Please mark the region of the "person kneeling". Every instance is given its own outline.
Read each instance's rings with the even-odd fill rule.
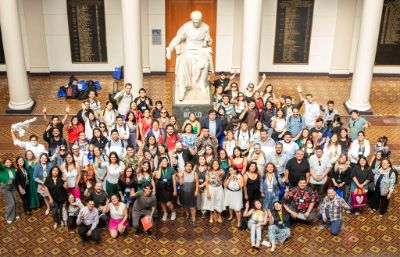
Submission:
[[[342,214],[343,208],[350,209],[350,206],[346,203],[344,199],[337,195],[334,189],[331,186],[327,191],[327,196],[323,200],[320,206],[320,215],[322,216],[322,220],[325,225],[330,226],[330,230],[332,235],[338,235],[342,227],[343,221]]]
[[[126,228],[128,225],[128,208],[125,203],[121,202],[118,195],[115,194],[111,196],[111,203],[106,204],[106,206],[103,212],[103,213],[107,213],[110,212],[110,215],[109,224],[108,224],[111,237],[115,239],[118,235],[118,234],[122,234],[125,232]]]
[[[287,210],[295,221],[296,219],[301,220],[311,223],[314,219],[315,215],[313,209],[317,199],[317,193],[312,190],[311,187],[307,186],[307,182],[305,178],[301,177],[298,182],[298,186],[290,189],[286,188],[284,198],[287,200],[289,207]]]
[[[94,206],[94,202],[93,200],[89,200],[86,207],[82,208],[78,216],[77,223],[78,227],[79,225],[78,232],[79,236],[82,238],[82,242],[86,241],[90,238],[96,242],[96,243],[100,242],[100,238],[99,231],[97,226],[99,222],[99,215],[98,211]]]
[[[133,196],[136,199],[133,206],[132,211],[132,225],[135,230],[135,235],[138,236],[140,232],[140,221],[142,217],[147,216],[153,217],[153,215],[156,209],[157,201],[155,196],[152,192],[153,188],[150,184],[145,184],[143,190],[143,191],[136,192]],[[148,234],[151,234],[150,231],[147,231]]]

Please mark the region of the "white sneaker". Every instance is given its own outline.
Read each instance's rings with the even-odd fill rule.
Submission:
[[[269,241],[265,240],[264,241],[263,240],[261,244],[267,247],[271,247],[271,243]]]
[[[346,213],[349,214],[352,212],[350,210],[346,210]]]
[[[164,212],[162,217],[162,221],[166,222],[165,221],[167,220],[168,214],[167,212]]]
[[[20,216],[16,216],[15,219],[15,220],[19,220],[20,218]]]
[[[171,214],[171,221],[174,221],[176,218],[176,211],[173,211]]]
[[[7,224],[10,224],[14,221],[9,220],[7,220]]]
[[[355,212],[356,217],[357,216],[360,215],[360,212],[356,211],[358,212]]]

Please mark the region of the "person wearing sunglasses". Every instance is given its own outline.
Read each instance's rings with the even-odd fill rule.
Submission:
[[[331,165],[329,156],[323,154],[323,150],[320,146],[316,146],[315,149],[315,154],[313,155],[309,158],[310,170],[310,184],[312,189],[316,191],[319,197],[323,196],[324,190],[324,186],[327,180],[329,171],[331,170],[332,165]]]

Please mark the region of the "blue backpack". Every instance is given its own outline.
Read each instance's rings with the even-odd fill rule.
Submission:
[[[115,70],[113,71],[112,76],[115,80],[119,80],[123,78],[123,66],[119,66],[115,67]]]

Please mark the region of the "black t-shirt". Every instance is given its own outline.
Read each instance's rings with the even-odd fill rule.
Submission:
[[[44,184],[48,189],[51,196],[54,202],[59,203],[64,203],[66,202],[68,197],[67,194],[66,190],[64,187],[64,181],[59,176],[56,180],[56,182],[55,184],[51,176],[50,176],[48,177],[47,177]]]
[[[287,169],[289,172],[288,176],[289,182],[292,186],[297,186],[298,182],[302,176],[306,178],[306,173],[310,173],[310,166],[308,161],[305,157],[299,164],[297,161],[296,157],[294,157],[287,162],[285,169]]]
[[[327,130],[323,127],[320,129],[316,129],[318,128],[314,127],[310,129],[310,134],[313,135],[315,133],[319,134],[318,135],[318,140],[317,140],[319,144],[322,140],[322,139],[327,137]]]
[[[214,80],[214,83],[213,83],[215,87],[217,87],[221,85],[223,88],[224,89],[228,86],[230,79],[228,78],[223,79],[225,80],[219,80],[221,79]]]
[[[100,194],[97,194],[94,189],[89,189],[89,194],[88,200],[93,200],[96,208],[98,208],[100,206],[104,206],[106,202],[108,196],[106,192],[106,191],[103,190]]]

